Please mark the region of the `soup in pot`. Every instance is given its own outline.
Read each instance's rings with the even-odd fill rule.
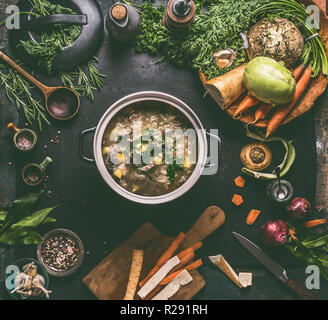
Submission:
[[[169,105],[153,101],[148,101],[128,106],[117,113],[109,123],[104,134],[102,144],[102,153],[105,164],[109,172],[118,184],[130,192],[144,196],[160,196],[174,191],[186,182],[194,170],[197,160],[197,133],[183,113]]]

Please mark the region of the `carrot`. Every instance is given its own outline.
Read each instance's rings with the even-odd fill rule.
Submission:
[[[234,182],[237,187],[243,188],[245,185],[245,179],[243,177],[239,176],[238,177],[234,179]]]
[[[275,132],[280,125],[288,114],[290,113],[297,102],[304,92],[308,85],[311,79],[312,71],[312,67],[308,66],[299,80],[296,85],[296,88],[294,96],[291,102],[287,104],[280,106],[276,112],[273,115],[267,127],[266,133],[266,137],[268,137]]]
[[[239,206],[243,203],[243,199],[241,195],[235,194],[234,195],[232,199],[232,203],[233,203],[237,206]]]
[[[181,259],[179,264],[173,268],[170,272],[171,273],[175,272],[179,270],[185,266],[189,263],[194,259],[195,255],[194,250],[183,257]]]
[[[154,267],[147,275],[139,284],[140,288],[141,287],[160,269],[161,265],[162,266],[171,258],[185,237],[185,233],[180,232],[176,239],[173,240],[169,247],[162,255],[158,260],[155,265]]]
[[[260,210],[251,209],[247,217],[246,222],[249,225],[253,225],[256,220],[261,212]]]
[[[292,71],[294,72],[292,72],[294,77],[296,81],[299,79],[303,72],[305,68],[305,66],[303,63],[301,64],[296,68]]]
[[[190,271],[195,269],[202,265],[202,261],[203,260],[199,259],[194,262],[183,268],[175,272],[171,273],[163,279],[160,283],[160,285],[166,285],[174,279],[178,274],[184,270]]]
[[[272,108],[273,106],[269,104],[263,103],[257,108],[257,109],[254,116],[254,123],[258,122],[259,120],[263,120],[268,114]]]
[[[290,227],[288,232],[292,239],[296,240],[297,239],[295,235],[296,233],[297,232],[293,229],[291,228]]]
[[[307,228],[311,228],[322,224],[324,224],[328,221],[325,219],[314,219],[316,220],[311,220],[305,223],[304,222],[304,226]]]
[[[159,285],[154,288],[144,299],[145,300],[149,300],[153,298],[158,292],[162,290],[163,286],[166,285],[174,279],[178,274],[184,270],[191,271],[196,269],[203,264],[201,259],[199,259],[194,262],[183,268],[173,273],[169,273],[159,284]]]
[[[248,95],[240,102],[240,103],[233,116],[234,119],[242,113],[246,111],[250,108],[254,106],[260,102],[259,100]]]

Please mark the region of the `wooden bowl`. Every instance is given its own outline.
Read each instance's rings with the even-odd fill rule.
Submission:
[[[306,92],[297,104],[293,110],[286,118],[282,124],[286,124],[310,110],[313,106],[318,97],[322,95],[325,90],[328,83],[328,79],[323,74],[319,74],[316,78],[312,79]],[[320,10],[320,26],[321,28],[319,32],[326,49],[326,53],[328,56],[328,18],[325,12],[325,0],[301,0],[300,2],[306,6],[313,5],[317,5]],[[243,113],[238,120],[244,123],[252,123],[254,120],[254,109]],[[264,128],[267,126],[270,119],[265,119],[252,125]],[[225,110],[232,118],[237,106],[232,106]],[[200,70],[199,76],[202,83],[205,84],[207,80],[204,74]]]

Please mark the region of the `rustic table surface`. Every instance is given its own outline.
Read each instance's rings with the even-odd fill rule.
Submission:
[[[103,44],[97,55],[100,62],[100,70],[107,75],[106,86],[95,97],[95,103],[83,99],[80,113],[74,120],[66,124],[46,127],[41,134],[37,151],[23,157],[16,153],[11,142],[12,137],[5,127],[9,121],[24,126],[26,121],[7,100],[2,89],[0,89],[0,205],[5,205],[27,191],[21,180],[19,173],[27,162],[41,162],[45,156],[51,156],[54,162],[49,171],[48,188],[52,190],[52,198],[44,196],[39,204],[40,208],[60,204],[53,214],[57,221],[53,226],[42,227],[41,231],[45,233],[52,228],[61,227],[71,229],[81,237],[87,252],[83,266],[74,275],[64,279],[51,278],[52,299],[95,299],[82,282],[82,278],[112,250],[129,236],[146,221],[150,221],[164,234],[174,236],[180,231],[187,231],[207,206],[214,205],[221,207],[226,213],[226,224],[206,240],[199,255],[215,255],[221,252],[237,272],[248,271],[253,273],[253,287],[246,290],[240,290],[215,267],[206,264],[198,269],[208,284],[196,295],[194,299],[291,299],[295,298],[282,284],[252,258],[234,239],[231,232],[238,232],[259,243],[259,230],[264,221],[277,217],[277,211],[270,206],[265,197],[265,184],[249,181],[244,191],[236,190],[232,180],[240,174],[239,153],[243,145],[249,141],[241,124],[233,120],[218,108],[209,96],[203,98],[204,93],[197,74],[177,68],[168,63],[155,64],[158,58],[136,53],[133,46],[120,44],[109,39],[106,33]],[[112,103],[125,95],[142,90],[158,90],[174,95],[184,101],[196,112],[206,129],[217,128],[223,144],[222,159],[219,172],[212,176],[202,176],[196,185],[185,195],[174,202],[158,206],[144,206],[130,202],[115,194],[102,180],[95,166],[81,161],[78,154],[79,133],[83,130],[95,126],[103,114]],[[327,91],[310,112],[280,130],[279,134],[293,141],[297,154],[296,161],[286,178],[292,182],[296,195],[327,206],[328,117],[327,104]],[[282,248],[268,251],[276,261],[284,265],[290,278],[303,284],[306,278],[305,267]],[[0,247],[0,268],[18,258],[36,256],[35,247],[11,248]],[[248,211],[253,208],[262,210],[262,214],[252,228],[246,225],[245,221]],[[239,192],[243,195],[246,204],[241,208],[236,208],[231,203],[232,195]],[[313,293],[318,299],[328,298],[328,285],[322,281],[320,289]],[[5,43],[6,33],[3,27],[0,33],[0,47],[14,59],[15,57]],[[58,84],[58,78],[35,74],[38,78],[48,85]],[[0,5],[0,16],[4,17],[4,8],[15,0],[4,0]],[[8,299],[4,283],[0,281],[0,299]],[[112,2],[100,0],[105,15]],[[61,130],[60,143],[54,144],[50,142],[56,135]],[[279,145],[273,145],[275,154],[282,150]],[[89,149],[91,155],[92,143],[90,138]]]

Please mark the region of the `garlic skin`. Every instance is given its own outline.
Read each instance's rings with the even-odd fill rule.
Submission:
[[[214,62],[216,66],[222,69],[227,68],[231,66],[235,60],[237,55],[236,52],[230,49],[222,49],[213,54],[213,56]]]
[[[49,295],[52,291],[45,289],[44,284],[45,286],[45,280],[43,276],[37,274],[37,267],[33,262],[29,264],[22,267],[23,271],[18,274],[15,280],[15,289],[10,292],[12,294],[16,292],[21,295],[22,299],[28,298],[32,296],[39,296],[43,291],[49,300]]]

